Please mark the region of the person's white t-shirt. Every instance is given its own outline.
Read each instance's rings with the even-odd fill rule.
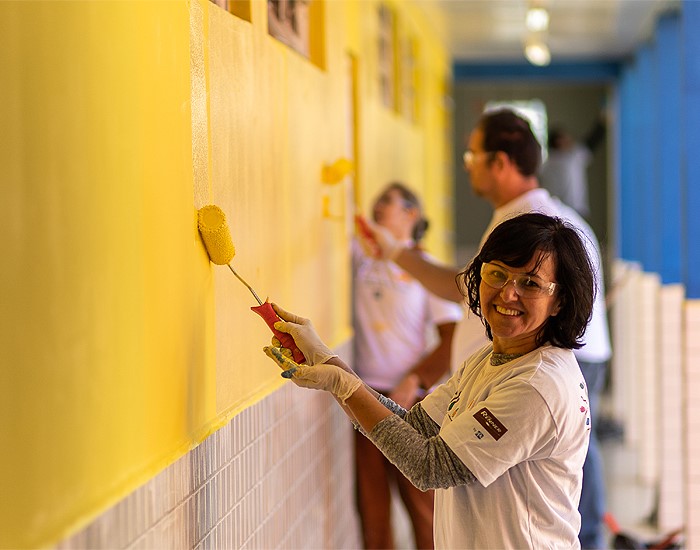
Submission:
[[[560,150],[550,150],[548,158],[542,167],[539,177],[541,185],[560,200],[575,210],[582,216],[590,216],[589,202],[588,184],[586,170],[592,159],[592,154],[587,148],[580,144],[574,144],[571,148]]]
[[[586,345],[575,351],[576,358],[588,362],[604,362],[610,359],[612,352],[605,303],[605,292],[602,274],[602,262],[597,239],[589,225],[572,209],[550,194],[546,189],[537,188],[494,210],[491,221],[482,238],[481,247],[495,226],[508,219],[523,213],[538,212],[548,215],[559,217],[569,222],[584,234],[584,240],[596,272],[597,290],[592,316],[583,339]],[[456,328],[452,343],[451,370],[456,371],[464,360],[488,341],[483,323],[472,312],[468,312]]]
[[[420,359],[432,349],[437,325],[461,320],[464,311],[458,304],[439,298],[427,291],[419,282],[393,263],[367,257],[355,242],[353,250],[355,350],[355,371],[370,386],[380,391],[392,391]]]
[[[422,407],[440,427],[440,436],[478,479],[478,483],[435,491],[435,548],[519,548],[577,548],[580,517],[577,509],[581,489],[583,464],[587,453],[590,424],[586,386],[574,355],[570,350],[548,346],[541,347],[504,365],[492,366],[490,362],[492,346],[489,344],[477,352],[450,379],[422,401]]]

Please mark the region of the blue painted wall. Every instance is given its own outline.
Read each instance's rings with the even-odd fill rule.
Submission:
[[[688,298],[700,298],[700,32],[700,2],[693,0],[684,0],[682,4],[683,13],[681,25],[682,89],[683,128],[681,154],[681,168],[685,183],[682,197],[684,226],[682,244],[683,256],[686,260],[683,272],[687,287]]]
[[[590,82],[609,83],[617,88],[615,112],[617,123],[614,127],[615,150],[619,153],[615,166],[614,206],[612,215],[614,256],[640,263],[644,271],[659,273],[664,284],[684,283],[688,298],[700,298],[700,32],[700,0],[682,0],[679,9],[659,16],[650,41],[638,49],[630,59],[622,62],[599,62],[553,63],[546,67],[536,67],[523,63],[497,64],[454,64],[455,82],[541,81],[546,82]]]
[[[618,254],[621,258],[641,263],[645,271],[660,273],[664,284],[685,283],[688,298],[700,298],[700,158],[700,37],[696,30],[700,25],[700,2],[687,0],[682,3],[680,12],[662,15],[657,22],[652,40],[637,51],[633,59],[623,65],[618,84],[618,148],[619,152],[616,196],[618,200],[616,213]]]

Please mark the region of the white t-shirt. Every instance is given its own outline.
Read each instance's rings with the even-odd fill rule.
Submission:
[[[583,465],[587,451],[590,432],[587,388],[572,351],[550,346],[543,346],[504,365],[492,366],[490,362],[492,347],[490,343],[473,355],[456,374],[422,401],[422,408],[441,426],[439,434],[476,477],[479,483],[435,491],[435,548],[463,549],[512,548],[579,548],[580,516],[577,509],[581,490]]]
[[[462,308],[458,304],[438,298],[429,292],[417,281],[393,263],[375,260],[364,255],[358,244],[353,244],[355,351],[355,371],[370,386],[381,391],[391,391],[431,348],[431,336],[434,336],[435,326],[450,322],[458,322],[462,317]]]
[[[564,203],[576,210],[582,216],[590,215],[588,185],[586,170],[592,159],[592,154],[587,148],[580,144],[575,144],[571,147],[563,150],[551,150],[547,160],[542,167],[539,178],[541,185]]]
[[[583,338],[585,345],[574,352],[578,359],[587,362],[604,362],[610,359],[612,352],[605,303],[605,292],[602,275],[602,262],[597,239],[589,225],[571,208],[565,205],[543,188],[537,188],[526,193],[503,206],[495,209],[491,221],[482,238],[480,248],[496,225],[512,217],[529,212],[539,212],[547,215],[560,217],[582,231],[586,238],[584,240],[596,272],[597,292],[593,308],[592,316]],[[451,368],[453,372],[459,368],[464,360],[487,342],[484,326],[479,318],[469,311],[456,328],[452,343]]]

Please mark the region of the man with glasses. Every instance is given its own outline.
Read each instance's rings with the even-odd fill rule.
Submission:
[[[553,197],[539,185],[537,174],[541,161],[541,149],[527,121],[511,110],[505,109],[485,113],[469,136],[468,147],[463,158],[474,193],[488,201],[494,208],[493,216],[481,240],[480,248],[496,225],[514,216],[529,212],[539,212],[567,220],[581,231],[597,275],[597,292],[592,315],[584,337],[585,345],[575,353],[588,387],[592,425],[589,449],[584,466],[583,487],[579,509],[583,519],[579,537],[583,548],[605,548],[602,517],[605,507],[604,480],[601,457],[595,432],[598,402],[604,381],[607,363],[612,355],[605,307],[602,262],[598,242],[590,226],[572,209]],[[461,303],[464,298],[454,281],[459,269],[429,262],[415,252],[403,247],[383,231],[372,228],[383,258],[391,260],[420,281],[428,290],[441,297]],[[467,315],[459,325],[453,339],[452,356],[458,365],[485,341],[481,322],[474,315]],[[523,278],[516,278],[515,285],[522,290]]]

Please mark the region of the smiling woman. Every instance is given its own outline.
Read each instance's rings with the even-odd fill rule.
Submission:
[[[576,229],[558,218],[532,213],[511,218],[494,228],[478,255],[461,275],[462,288],[471,310],[483,320],[491,342],[480,349],[446,382],[408,410],[364,384],[338,356],[316,365],[296,365],[280,351],[265,350],[298,386],[332,392],[359,429],[419,490],[435,489],[434,518],[435,547],[451,548],[500,548],[579,547],[580,516],[577,508],[591,428],[586,384],[572,349],[579,347],[594,300],[594,276],[586,248]],[[325,351],[309,320],[278,309],[281,330],[289,332],[308,358]]]
[[[501,323],[502,319],[493,313],[497,307],[516,310],[523,324],[528,319],[535,323],[532,339],[528,346],[538,347],[546,342],[568,349],[580,349],[581,340],[591,315],[596,290],[591,261],[577,229],[559,219],[532,212],[507,220],[495,228],[473,262],[458,276],[472,311],[484,321],[489,338],[494,339],[494,349],[503,343],[494,331],[494,323]],[[535,281],[537,290],[523,290]],[[540,317],[530,318],[537,313]]]
[[[550,255],[540,259],[536,256],[523,268],[531,274],[524,273],[513,275],[505,268],[497,264],[482,264],[480,291],[482,312],[492,332],[494,353],[522,354],[538,347],[537,334],[550,317],[556,316],[560,309],[558,297],[553,295],[557,284],[543,282],[554,275],[555,264]],[[486,272],[486,280],[482,277]]]

